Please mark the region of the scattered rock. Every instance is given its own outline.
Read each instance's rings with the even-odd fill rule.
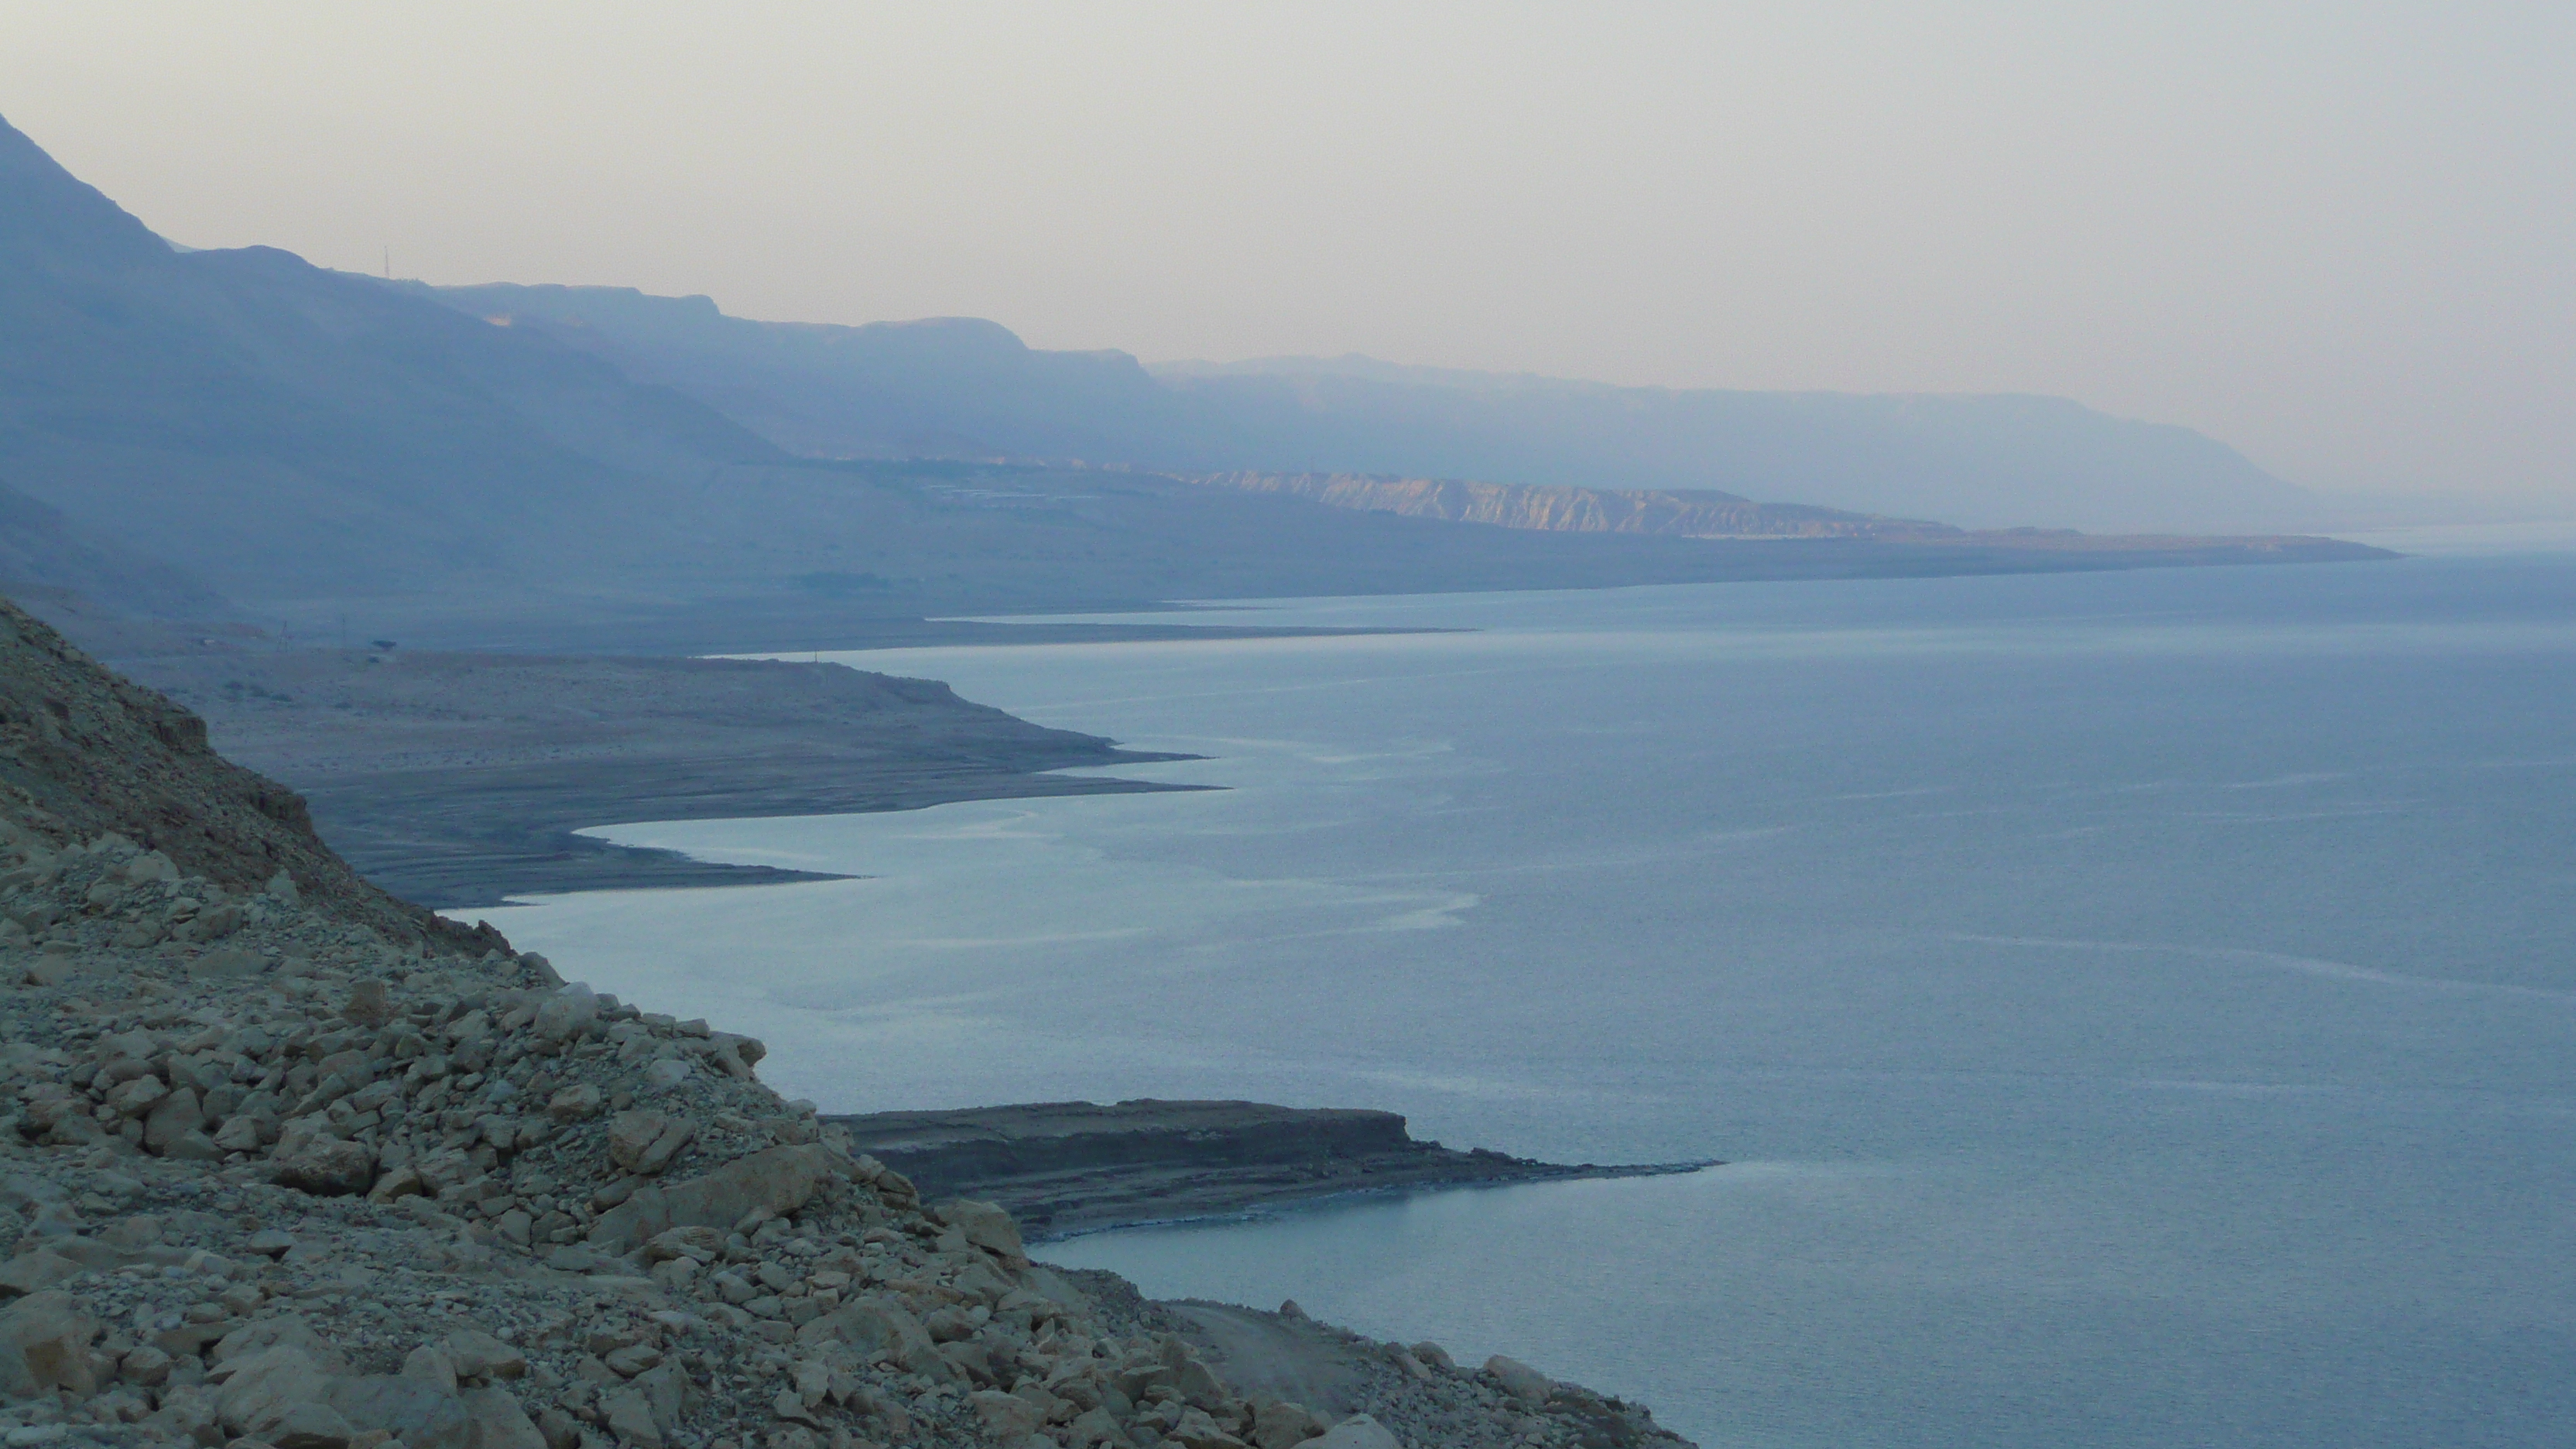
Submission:
[[[315,1196],[342,1196],[367,1193],[375,1182],[375,1154],[364,1143],[320,1137],[277,1165],[277,1182]]]
[[[342,1009],[342,1016],[356,1025],[380,1029],[392,1019],[393,1009],[389,988],[383,980],[365,979],[354,984]]]
[[[1487,1359],[1482,1371],[1492,1378],[1508,1393],[1524,1403],[1535,1406],[1545,1403],[1554,1388],[1553,1380],[1525,1364],[1497,1354]]]

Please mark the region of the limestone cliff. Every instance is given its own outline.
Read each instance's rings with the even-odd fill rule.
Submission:
[[[1208,487],[1295,497],[1335,507],[1534,531],[1641,534],[1713,539],[1816,538],[1923,540],[1961,536],[1961,530],[1935,523],[1880,517],[1801,505],[1765,504],[1715,490],[1682,492],[1504,484],[1460,480],[1345,474],[1275,474],[1236,472],[1200,476],[1196,481]]]

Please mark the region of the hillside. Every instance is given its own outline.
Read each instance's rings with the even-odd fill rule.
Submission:
[[[360,877],[315,835],[306,802],[286,787],[228,761],[209,748],[204,720],[165,698],[108,672],[10,602],[0,599],[0,809],[8,838],[24,849],[52,849],[113,834],[166,858],[172,870],[204,878],[227,894],[268,894],[309,901],[399,942],[461,946],[485,939],[393,897]]]
[[[713,465],[778,456],[776,449],[692,400],[636,385],[601,362],[536,335],[487,326],[375,283],[322,271],[276,249],[180,252],[63,170],[22,134],[0,122],[0,477],[90,539],[152,558],[244,603],[317,596],[361,596],[449,586],[463,577],[516,587],[548,567],[618,561],[621,539],[588,523],[653,508]]]

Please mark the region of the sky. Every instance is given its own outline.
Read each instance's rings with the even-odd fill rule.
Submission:
[[[989,316],[1043,348],[1120,348],[1150,360],[1342,354],[1673,387],[2047,393],[2212,433],[2293,481],[2332,491],[2576,503],[2576,5],[2378,4],[1510,4],[615,4],[0,4],[0,114],[170,239],[193,246],[278,245],[334,267],[453,282],[572,282],[708,295],[739,316],[848,323],[938,315]]]

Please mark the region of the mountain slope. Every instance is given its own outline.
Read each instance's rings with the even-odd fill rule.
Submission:
[[[69,592],[93,598],[118,600],[128,609],[166,618],[200,620],[229,612],[229,602],[188,572],[72,525],[58,509],[0,483],[0,588],[22,596],[32,592]]]
[[[507,577],[530,566],[510,534],[550,530],[609,509],[650,508],[673,484],[724,462],[777,456],[777,450],[694,400],[634,384],[607,365],[538,336],[483,324],[379,284],[324,271],[271,248],[180,253],[0,122],[0,474],[80,527],[194,572],[243,601],[432,588],[470,571]]]

